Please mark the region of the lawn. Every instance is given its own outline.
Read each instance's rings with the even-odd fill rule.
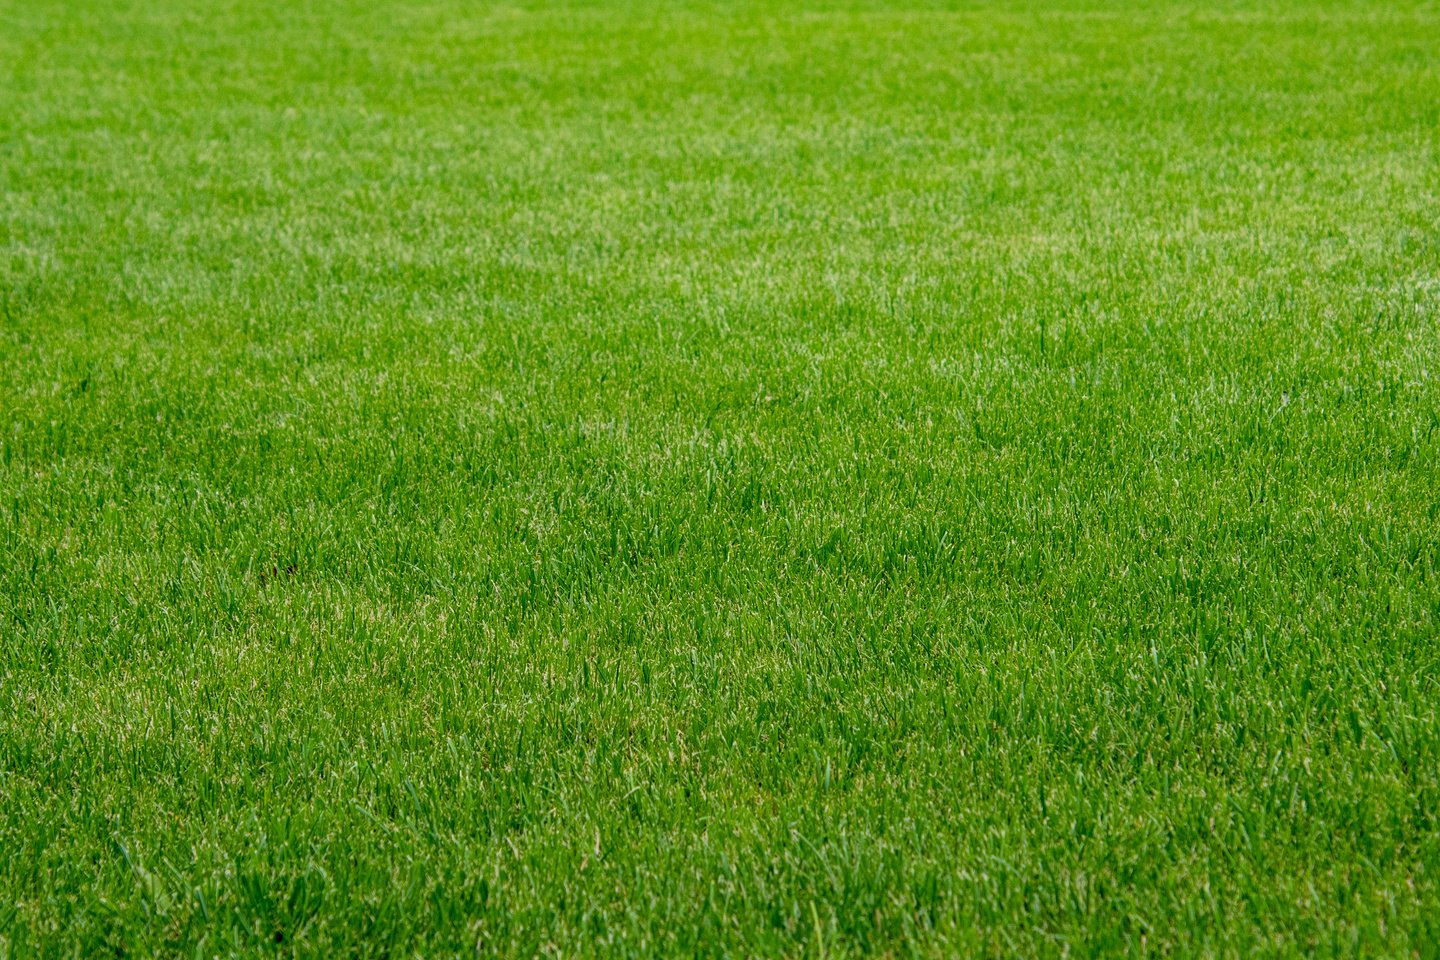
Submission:
[[[1436,957],[1440,943],[1440,6],[1376,0],[545,3],[497,5],[461,0],[0,0],[0,957],[1344,955]]]

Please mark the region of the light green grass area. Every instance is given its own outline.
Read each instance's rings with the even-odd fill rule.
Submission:
[[[1440,7],[1405,2],[591,3],[498,6],[464,0],[0,0],[0,956],[1004,956],[1338,954],[1436,957],[1440,935]]]

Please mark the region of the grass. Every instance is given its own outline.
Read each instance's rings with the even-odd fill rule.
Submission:
[[[454,0],[0,0],[0,956],[503,956],[1438,955],[1440,915],[1440,8],[1407,2],[678,3],[476,4]]]

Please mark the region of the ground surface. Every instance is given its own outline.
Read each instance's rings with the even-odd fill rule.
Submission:
[[[0,955],[869,955],[1328,952],[1434,956],[1440,933],[1440,8],[1402,3],[669,5],[137,0],[0,1]]]

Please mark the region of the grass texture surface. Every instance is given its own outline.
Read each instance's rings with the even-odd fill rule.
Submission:
[[[1440,914],[1440,8],[1407,2],[628,3],[498,5],[460,0],[0,0],[0,956],[740,956],[1437,955]]]

